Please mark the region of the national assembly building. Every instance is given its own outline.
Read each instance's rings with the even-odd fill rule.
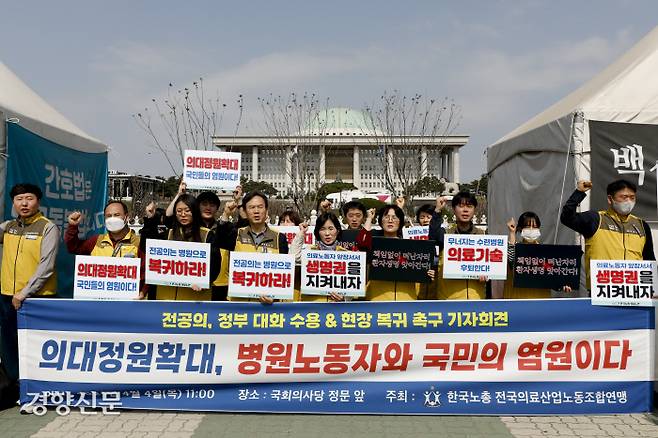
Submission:
[[[241,173],[250,180],[267,182],[284,195],[289,193],[295,182],[302,180],[306,190],[311,190],[325,183],[336,181],[351,183],[364,193],[377,193],[390,192],[392,186],[398,194],[403,187],[399,175],[403,172],[416,180],[431,175],[449,182],[459,182],[459,149],[467,143],[469,137],[457,135],[394,135],[375,128],[365,112],[347,108],[331,108],[320,112],[321,116],[310,122],[306,128],[292,134],[253,136],[213,136],[213,144],[221,150],[241,153]]]

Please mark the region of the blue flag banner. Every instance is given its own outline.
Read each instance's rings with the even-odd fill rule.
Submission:
[[[651,411],[655,341],[655,308],[593,307],[588,299],[315,303],[276,303],[270,307],[255,303],[147,301],[81,301],[29,298],[19,312],[21,403],[78,405],[93,397],[97,405],[125,408],[206,411],[453,415],[458,414],[506,415],[635,413]]]
[[[65,147],[35,134],[15,123],[6,123],[8,155],[5,200],[5,220],[16,216],[12,211],[13,204],[9,192],[16,183],[31,183],[40,187],[44,193],[40,203],[42,212],[59,227],[62,240],[57,258],[58,276],[58,292],[60,296],[71,297],[73,289],[73,277],[69,274],[74,271],[74,256],[69,254],[63,242],[63,237],[69,213],[80,210],[85,216],[79,227],[82,235],[99,232],[104,228],[103,210],[107,195],[107,173],[108,159],[107,152],[99,153],[86,153]]]

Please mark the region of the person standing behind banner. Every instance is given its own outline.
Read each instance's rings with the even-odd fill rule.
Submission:
[[[288,243],[285,235],[271,229],[267,224],[268,210],[268,199],[266,195],[256,191],[252,191],[243,198],[242,205],[247,217],[248,225],[240,228],[229,222],[221,222],[217,225],[215,238],[218,246],[229,251],[244,252],[258,252],[278,254],[288,254]],[[230,203],[225,208],[223,217],[230,217],[237,207],[237,203]],[[263,293],[257,300],[264,304],[272,304],[275,300]],[[229,301],[253,301],[253,299],[229,297]]]
[[[577,187],[563,207],[560,219],[562,224],[579,233],[585,237],[585,257],[586,287],[590,289],[590,260],[655,260],[651,230],[648,224],[643,220],[631,214],[635,205],[637,188],[632,182],[621,179],[609,184],[606,189],[608,206],[607,210],[577,213],[578,206],[592,186],[591,181],[578,181]]]
[[[342,231],[340,222],[334,213],[322,213],[316,220],[316,224],[314,230],[314,235],[317,242],[308,249],[314,250],[331,251],[347,251],[338,244]],[[300,229],[292,243],[290,248],[291,254],[295,254],[296,263],[300,263],[306,233],[309,225],[306,221],[299,225]],[[333,292],[326,296],[318,295],[309,295],[301,294],[301,299],[295,301],[331,302],[346,301],[345,297],[341,294]]]
[[[516,234],[520,231],[521,243],[526,244],[540,244],[541,233],[540,229],[541,225],[540,219],[536,213],[528,211],[521,214],[517,222],[512,218],[506,223],[509,231],[508,242],[508,273],[505,281],[502,298],[507,299],[543,299],[552,297],[551,289],[542,288],[518,288],[514,287],[514,280],[516,253],[515,247],[516,241]],[[565,285],[561,290],[567,292],[571,292],[571,287]]]
[[[482,276],[478,279],[443,279],[443,251],[445,234],[469,234],[474,235],[486,233],[473,225],[472,221],[477,205],[477,198],[469,192],[462,191],[456,194],[451,201],[452,208],[457,222],[444,230],[441,225],[443,220],[440,213],[446,204],[446,199],[442,197],[437,197],[436,205],[429,228],[429,240],[434,240],[440,248],[437,288],[437,297],[441,300],[477,300],[486,298],[486,277]]]
[[[216,215],[220,205],[220,201],[218,197],[215,193],[206,191],[201,193],[196,199],[200,209],[200,214],[203,225],[210,230],[214,235],[217,224]],[[220,249],[221,263],[218,276],[211,282],[212,295],[212,301],[227,301],[228,284],[229,258],[229,251]],[[238,203],[242,195],[242,191],[241,186],[237,186],[233,193],[233,200]]]
[[[430,204],[422,204],[418,209],[416,213],[416,219],[419,226],[429,226],[433,215],[434,207]]]
[[[3,244],[0,286],[1,290],[0,303],[0,362],[4,365],[7,375],[12,382],[17,382],[19,377],[19,365],[17,323],[17,313],[25,300],[34,297],[52,297],[56,295],[57,281],[55,267],[60,235],[57,226],[43,215],[39,210],[42,191],[37,185],[22,183],[14,186],[10,191],[13,207],[17,214],[17,219],[3,222],[0,226],[0,244]]]
[[[359,230],[362,228],[365,221],[368,213],[366,208],[361,202],[357,201],[350,201],[343,205],[342,209],[343,215],[347,225],[347,230]]]
[[[280,216],[278,222],[277,226],[298,226],[303,222],[299,216],[295,211],[291,210],[287,210]]]
[[[119,257],[140,258],[142,278],[144,274],[144,255],[140,247],[140,238],[128,225],[128,207],[120,200],[109,200],[104,209],[104,217],[107,233],[94,235],[84,240],[79,239],[79,225],[82,219],[82,212],[76,211],[68,215],[68,226],[64,235],[64,239],[68,252],[72,254],[111,257]],[[146,296],[146,288],[142,286],[139,296],[143,300]]]
[[[210,264],[210,279],[216,278],[219,272],[221,262],[218,248],[213,243],[215,233],[203,226],[199,208],[195,197],[184,193],[179,196],[174,204],[174,218],[173,227],[168,231],[167,240],[202,243],[211,243]],[[185,287],[163,286],[158,285],[156,292],[156,300],[208,301],[213,297],[210,289],[202,289],[196,285],[190,288]],[[147,216],[152,212],[147,210]],[[152,230],[148,233],[153,235]]]
[[[371,231],[372,226],[372,222],[375,216],[375,209],[369,210],[367,219],[363,227],[357,236],[357,245],[360,251],[372,252],[372,237],[398,238],[402,238],[402,227],[405,219],[403,210],[398,205],[390,204],[381,208],[378,215],[378,223],[382,229],[381,232]],[[405,301],[416,300],[418,295],[418,288],[415,282],[390,281],[376,280],[369,280],[366,289],[366,300],[371,301]],[[436,272],[432,269],[428,271],[428,276],[433,279]]]

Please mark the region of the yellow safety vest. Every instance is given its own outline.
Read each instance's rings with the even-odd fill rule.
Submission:
[[[140,237],[135,234],[133,230],[129,230],[125,237],[120,241],[115,243],[111,239],[109,233],[99,235],[95,245],[91,252],[91,256],[122,257],[130,257],[134,258],[138,257],[140,242]]]
[[[590,260],[642,260],[644,246],[646,242],[645,230],[641,219],[630,214],[624,221],[612,208],[605,211],[599,211],[599,227],[592,237],[585,239],[585,264],[587,287],[590,288]]]
[[[23,290],[39,265],[41,257],[41,244],[45,228],[51,221],[39,212],[33,216],[21,222],[13,220],[8,223],[5,230],[3,244],[3,253],[1,267],[1,294],[6,295],[12,295]],[[57,276],[55,271],[39,291],[33,295],[37,296],[56,295]]]

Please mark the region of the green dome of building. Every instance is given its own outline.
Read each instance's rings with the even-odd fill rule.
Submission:
[[[371,117],[367,112],[344,107],[335,107],[327,109],[320,110],[316,116],[309,122],[307,129],[302,132],[302,135],[325,136],[381,136],[385,134],[382,131],[376,128]]]

